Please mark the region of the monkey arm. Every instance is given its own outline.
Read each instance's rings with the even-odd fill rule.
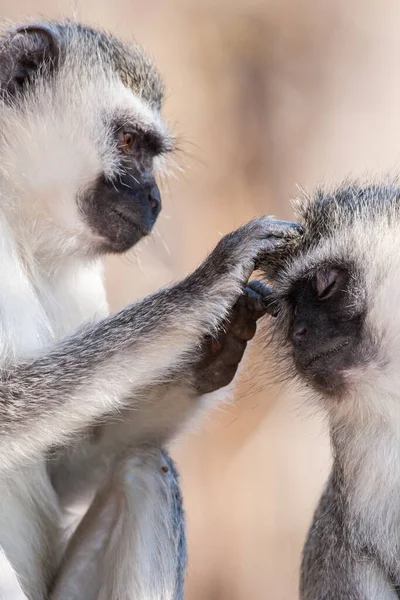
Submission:
[[[188,364],[169,376],[169,382],[141,390],[133,402],[142,406],[140,412],[128,408],[120,413],[116,419],[114,415],[109,415],[107,422],[91,429],[88,436],[56,451],[48,465],[53,484],[63,507],[81,506],[90,500],[94,490],[109,476],[111,466],[117,457],[128,448],[142,443],[159,445],[167,443],[188,421],[197,412],[218,399],[209,394],[228,385],[233,380],[246,348],[247,342],[255,336],[257,319],[270,311],[268,301],[268,288],[259,282],[253,281],[248,284],[218,331],[212,336],[206,335]]]
[[[281,238],[293,235],[294,227],[264,217],[252,222],[223,238],[205,262],[191,275],[175,286],[161,291],[96,324],[86,326],[39,357],[18,364],[0,373],[0,423],[1,457],[5,465],[22,458],[40,454],[52,446],[64,442],[72,433],[92,424],[101,417],[124,407],[128,402],[139,413],[144,408],[141,403],[128,400],[136,397],[139,391],[167,377],[169,372],[186,362],[204,334],[212,333],[225,317],[242,291],[258,257],[274,248]]]

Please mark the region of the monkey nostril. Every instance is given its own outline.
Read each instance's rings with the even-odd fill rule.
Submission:
[[[150,191],[149,196],[148,194],[148,199],[151,209],[151,210],[154,215],[158,214],[159,211],[161,206],[161,200],[159,191],[157,187],[155,185]]]
[[[151,195],[149,195],[149,200],[152,211],[154,211],[155,212],[158,208],[159,204],[158,200]]]
[[[308,332],[307,327],[303,325],[300,325],[294,328],[293,335],[294,341],[299,342],[303,341],[306,337]]]

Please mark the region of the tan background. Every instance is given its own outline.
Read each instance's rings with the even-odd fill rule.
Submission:
[[[177,160],[184,171],[165,184],[164,209],[156,234],[134,255],[110,260],[108,272],[109,298],[114,309],[192,269],[223,233],[255,215],[269,211],[283,217],[290,216],[289,197],[297,194],[296,183],[311,189],[319,181],[335,182],[348,173],[378,172],[396,167],[400,146],[400,6],[396,0],[195,0],[172,2],[157,0],[79,0],[75,2],[43,0],[0,0],[0,10],[6,19],[38,14],[72,16],[138,39],[153,53],[167,80],[169,89],[166,115],[182,140]],[[298,566],[303,539],[329,464],[329,450],[323,427],[317,416],[303,408],[298,394],[270,387],[258,346],[254,347],[254,362],[233,405],[211,415],[198,432],[179,442],[174,451],[181,467],[189,523],[190,565],[187,600],[295,600],[297,596]]]

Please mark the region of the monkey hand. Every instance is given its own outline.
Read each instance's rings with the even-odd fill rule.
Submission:
[[[274,315],[274,311],[271,304],[273,300],[272,290],[259,281],[253,281],[248,283],[228,316],[215,336],[206,336],[203,341],[200,360],[193,365],[193,385],[196,392],[200,394],[210,393],[228,385],[234,378],[248,342],[253,338],[256,332],[256,323],[258,319],[267,313]]]
[[[219,293],[225,296],[233,295],[233,305],[250,276],[261,260],[268,260],[268,256],[272,254],[279,248],[283,246],[290,240],[298,236],[300,232],[300,226],[295,223],[281,221],[268,217],[259,217],[223,237],[209,256],[195,272],[185,280],[184,286],[190,285],[193,290],[196,285],[204,291],[204,283],[208,282],[208,293],[213,296],[212,289],[213,285],[216,281]],[[233,285],[234,293],[229,292]]]

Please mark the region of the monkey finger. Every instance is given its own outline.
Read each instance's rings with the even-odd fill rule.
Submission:
[[[271,310],[270,305],[273,301],[272,289],[271,290],[261,282],[249,282],[253,285],[248,284],[244,289],[242,294],[233,308],[231,316],[231,322],[241,320],[247,321],[249,318],[256,321]]]
[[[274,219],[267,219],[269,231],[267,237],[269,243],[265,249],[260,253],[254,263],[255,270],[257,270],[264,262],[269,260],[271,256],[280,251],[281,249],[286,247],[287,243],[299,237],[302,233],[302,227],[300,224],[293,222],[281,221]]]
[[[276,296],[274,290],[266,285],[262,282],[258,280],[253,280],[247,283],[246,290],[250,289],[257,297],[258,303],[256,304],[254,297],[254,301],[252,295],[251,298],[255,305],[256,311],[257,309],[259,313],[258,318],[266,314],[276,317],[279,311],[277,304]],[[249,293],[248,295],[249,299],[250,297]]]
[[[270,310],[268,305],[269,299],[273,294],[272,290],[259,281],[252,281],[244,288],[244,292],[239,298],[237,302],[232,309],[230,316],[222,323],[216,336],[207,336],[204,341],[203,346],[204,350],[203,355],[206,363],[212,360],[221,353],[225,345],[227,335],[233,336],[242,342],[250,341],[254,336],[256,332],[256,321]]]
[[[255,320],[265,313],[265,304],[261,295],[249,288],[245,287],[242,294],[238,299],[231,312],[229,319],[228,330],[230,324],[234,321],[251,319]]]
[[[244,292],[241,297],[242,301],[241,305],[246,309],[247,313],[252,315],[255,319],[260,314],[265,314],[265,302],[263,293],[259,291],[256,287],[252,288],[249,284],[244,288]]]

